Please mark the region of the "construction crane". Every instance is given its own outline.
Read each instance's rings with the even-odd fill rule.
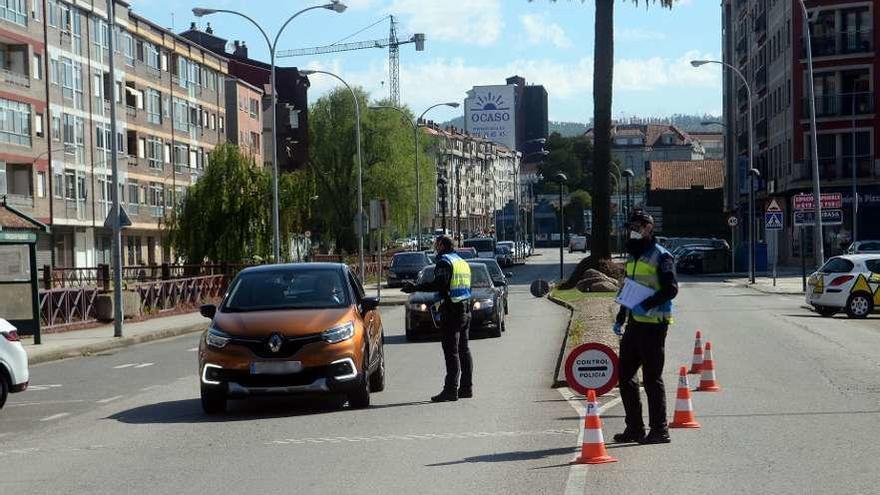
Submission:
[[[390,98],[396,107],[400,105],[399,68],[399,46],[413,42],[417,51],[424,51],[425,35],[418,32],[408,39],[402,41],[397,38],[397,22],[393,16],[388,16],[390,20],[389,38],[385,39],[372,40],[347,43],[339,43],[326,46],[279,51],[276,58],[284,58],[313,55],[374,48],[389,48],[389,80]]]

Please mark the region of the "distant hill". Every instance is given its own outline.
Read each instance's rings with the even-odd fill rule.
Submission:
[[[702,126],[701,123],[708,121],[720,121],[723,117],[708,114],[700,115],[675,114],[667,117],[629,117],[618,123],[671,123],[686,131],[695,131],[711,129],[715,130],[721,129],[716,126]],[[548,126],[550,133],[558,132],[561,135],[567,137],[583,134],[592,125],[575,122],[570,122],[550,121]],[[459,128],[463,128],[464,120],[462,116],[440,124],[444,126],[450,125]]]

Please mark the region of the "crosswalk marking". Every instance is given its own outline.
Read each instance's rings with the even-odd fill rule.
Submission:
[[[121,369],[131,367],[136,365],[138,363],[129,363],[125,364],[114,366],[114,369]]]
[[[147,362],[149,363],[144,363],[136,365],[135,368],[141,368],[148,367],[154,365],[154,363],[152,362]]]
[[[60,413],[49,416],[41,419],[40,421],[44,422],[62,418],[67,416],[71,414],[69,413],[64,412],[66,413]]]
[[[105,404],[123,397],[123,395],[119,395],[107,398],[98,400],[96,402],[101,404]]]

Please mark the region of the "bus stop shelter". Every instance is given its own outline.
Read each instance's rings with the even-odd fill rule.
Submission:
[[[36,258],[36,245],[38,232],[49,233],[49,227],[7,204],[4,196],[0,202],[0,317],[10,322],[22,334],[33,335],[34,344],[41,344],[38,276]]]

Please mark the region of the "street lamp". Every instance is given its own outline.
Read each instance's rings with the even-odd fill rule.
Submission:
[[[563,206],[564,192],[564,186],[568,179],[564,173],[559,172],[554,175],[554,180],[558,182],[560,187],[559,192],[559,196],[560,202],[559,206],[560,210],[560,243],[559,247],[560,263],[560,281],[564,280],[564,245],[565,239],[564,230],[564,210]]]
[[[364,242],[363,237],[364,226],[363,197],[363,180],[361,138],[360,108],[357,96],[349,84],[339,76],[331,72],[320,70],[300,70],[299,73],[306,76],[316,74],[322,74],[330,76],[341,82],[350,92],[354,102],[355,114],[356,121],[355,126],[356,147],[358,171],[357,177],[358,183],[357,195],[358,209],[358,220],[356,223],[358,227],[357,235],[358,239],[359,261],[360,276],[362,281],[365,280]]]
[[[693,60],[690,62],[693,67],[699,67],[711,63],[718,64],[730,69],[741,79],[745,86],[747,94],[747,103],[749,108],[747,126],[748,124],[748,167],[750,175],[754,169],[754,136],[753,115],[752,90],[747,80],[740,70],[732,65],[725,62],[713,60]],[[750,279],[753,284],[755,280],[754,262],[755,244],[754,234],[752,235],[754,228],[754,202],[752,199],[754,187],[754,182],[750,187],[750,198],[749,202],[750,214],[750,241],[752,245],[749,252]]]
[[[273,195],[272,213],[273,235],[273,253],[275,262],[280,264],[280,244],[279,195],[279,171],[277,151],[277,99],[276,76],[276,50],[279,39],[284,30],[293,19],[308,11],[318,9],[325,9],[340,13],[346,10],[347,6],[338,0],[332,0],[330,3],[308,7],[297,12],[288,18],[278,31],[273,41],[271,41],[265,30],[252,18],[242,13],[232,10],[203,8],[197,7],[192,9],[192,13],[197,17],[201,17],[218,13],[226,13],[236,15],[245,19],[251,23],[260,31],[268,46],[270,53],[270,79],[272,106],[272,133]]]
[[[630,214],[632,210],[632,204],[630,190],[630,179],[634,177],[634,171],[628,168],[624,170],[622,174],[626,180],[626,203],[625,220],[628,220]]]
[[[433,105],[427,108],[418,118],[415,122],[409,120],[409,116],[401,109],[397,107],[388,105],[382,105],[370,106],[369,108],[373,110],[387,109],[396,111],[401,114],[412,127],[414,136],[415,148],[416,188],[416,201],[417,205],[416,212],[417,244],[417,251],[422,249],[421,203],[420,196],[421,183],[420,178],[419,153],[419,135],[418,128],[419,124],[427,113],[431,110],[438,107],[443,106],[454,108],[458,108],[460,104],[456,102],[447,102]],[[444,228],[444,236],[445,234],[445,226]]]
[[[759,169],[751,168],[749,171],[750,180],[749,187],[749,235],[750,241],[749,254],[750,276],[750,283],[755,284],[756,258],[756,229],[755,206],[755,186],[756,181],[761,175]]]
[[[813,175],[812,181],[815,213],[815,250],[817,257],[818,266],[822,266],[825,260],[824,253],[823,228],[821,214],[821,199],[818,154],[814,80],[810,25],[810,17],[805,4],[803,0],[799,0],[799,2],[804,20],[804,28],[808,67],[808,83],[810,103],[810,124],[812,137],[811,142],[812,163]]]

